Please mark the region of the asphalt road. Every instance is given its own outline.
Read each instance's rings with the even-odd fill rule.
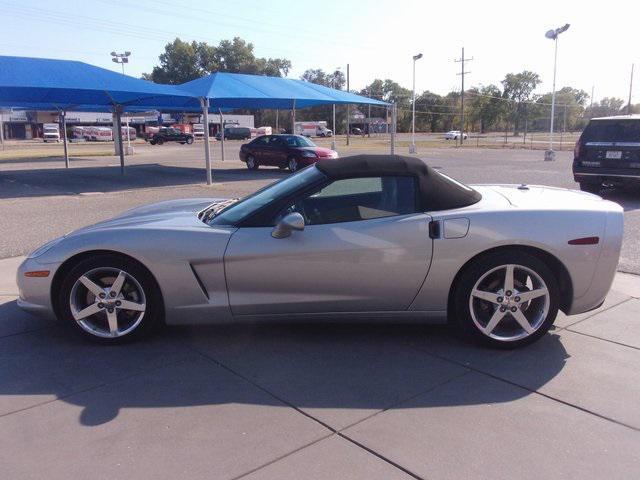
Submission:
[[[21,158],[0,160],[0,232],[0,258],[22,255],[48,240],[81,226],[101,220],[133,207],[162,200],[183,197],[221,197],[242,196],[285,175],[276,169],[265,168],[250,173],[237,158],[240,142],[226,141],[226,162],[221,162],[219,145],[213,145],[214,185],[208,187],[204,183],[202,144],[187,145],[137,146],[136,155],[127,158],[128,167],[124,176],[120,174],[116,157],[90,157],[73,159],[71,170],[64,170],[61,158],[53,157],[34,160]],[[539,184],[570,188],[577,188],[571,174],[572,152],[559,152],[555,162],[543,162],[543,151],[537,150],[465,148],[422,149],[418,154],[429,164],[466,183],[516,183]],[[604,196],[621,204],[625,210],[625,235],[619,270],[640,274],[640,246],[637,241],[640,233],[640,193],[603,192]],[[384,153],[386,149],[380,139],[372,141],[355,138],[350,147],[338,148],[342,156],[358,153]]]

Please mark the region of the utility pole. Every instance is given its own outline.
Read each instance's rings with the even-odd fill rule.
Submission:
[[[346,145],[349,146],[350,138],[350,104],[347,104],[347,115],[346,124],[347,128]],[[346,77],[346,82],[347,92],[351,91],[350,90],[349,75],[349,64],[347,64]]]
[[[632,62],[631,68],[630,83],[629,94],[629,98],[627,112],[628,115],[631,115],[631,111],[632,105],[631,106],[632,99],[633,79],[634,69],[634,65]]]
[[[460,142],[460,146],[462,146],[464,137],[464,91],[465,93],[464,84],[464,78],[466,73],[472,73],[465,70],[465,61],[472,61],[473,57],[467,60],[465,57],[464,47],[462,47],[462,51],[461,58],[454,61],[457,63],[461,63],[461,72],[456,74],[461,76],[461,119]]]
[[[591,111],[593,106],[594,92],[594,87],[593,85],[591,90],[590,105],[590,111]]]

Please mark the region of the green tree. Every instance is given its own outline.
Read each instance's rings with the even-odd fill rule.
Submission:
[[[593,104],[591,107],[587,107],[585,114],[585,118],[592,118],[608,116],[619,115],[624,113],[623,108],[625,105],[625,100],[613,97],[605,97],[598,102]]]
[[[321,69],[307,69],[300,77],[304,81],[342,90],[346,82],[344,75],[341,71],[337,70],[331,73],[328,73]],[[324,105],[299,110],[296,113],[296,119],[302,121],[326,121],[329,128],[332,128],[333,116],[333,107],[330,105]],[[346,107],[338,106],[336,109],[336,133],[343,133],[346,129]]]
[[[514,136],[519,133],[521,123],[527,113],[526,104],[532,100],[532,94],[535,89],[541,82],[539,75],[533,72],[526,70],[516,74],[511,73],[507,74],[502,82],[504,98],[511,100],[510,119],[513,125]]]
[[[504,115],[509,103],[505,102],[501,90],[495,84],[484,86],[471,88],[466,94],[469,98],[468,105],[468,118],[471,123],[478,126],[481,134],[488,130],[497,129],[499,120]]]
[[[276,76],[286,76],[291,68],[291,63],[288,59],[274,58],[260,58],[255,56],[253,44],[245,41],[238,36],[230,40],[223,40],[216,46],[209,45],[205,42],[185,42],[177,38],[165,46],[165,51],[159,57],[160,65],[153,68],[151,74],[143,74],[143,78],[159,83],[180,84],[214,72],[220,72],[243,73]]]

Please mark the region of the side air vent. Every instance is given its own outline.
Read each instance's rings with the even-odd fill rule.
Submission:
[[[207,299],[209,299],[209,295],[205,287],[205,286],[197,273],[197,272],[192,264],[189,264],[189,265],[194,276],[202,292]]]

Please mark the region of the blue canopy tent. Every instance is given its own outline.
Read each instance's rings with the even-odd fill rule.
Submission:
[[[187,93],[171,86],[152,83],[78,61],[6,56],[0,56],[0,107],[22,108],[40,110],[58,110],[62,118],[64,134],[65,166],[69,165],[68,161],[65,113],[70,109],[86,111],[111,111],[116,115],[117,139],[121,139],[120,115],[125,111],[139,111],[155,109],[158,103],[169,108],[193,111],[199,108],[198,100]],[[121,168],[124,169],[124,156],[123,149],[119,148]]]
[[[179,85],[180,89],[200,99],[205,123],[208,127],[208,111],[213,110],[241,108],[268,109],[290,109],[293,113],[291,122],[295,124],[295,109],[328,104],[366,104],[388,107],[389,103],[303,81],[278,77],[273,77],[232,73],[219,72]],[[205,154],[207,169],[207,183],[211,183],[210,154],[208,138],[208,128],[205,128]],[[222,150],[224,156],[224,141],[222,141]]]
[[[76,61],[6,56],[0,56],[0,107],[7,107],[59,111],[63,121],[65,156],[65,165],[68,166],[65,112],[69,110],[94,111],[112,111],[116,117],[115,122],[117,128],[116,141],[121,143],[121,113],[128,111],[155,110],[193,112],[202,111],[205,123],[208,127],[208,112],[213,111],[221,112],[236,108],[252,108],[292,109],[295,122],[295,109],[326,104],[362,104],[390,106],[385,102],[298,80],[283,78],[219,72],[178,86],[161,85],[127,76],[113,71]],[[209,129],[205,128],[205,154],[208,185],[212,182],[209,140]],[[125,169],[123,148],[119,148],[121,169]]]

